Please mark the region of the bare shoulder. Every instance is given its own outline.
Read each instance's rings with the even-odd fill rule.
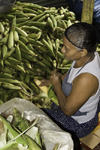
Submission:
[[[88,88],[92,88],[90,89],[94,91],[94,93],[97,91],[99,84],[98,78],[94,75],[89,73],[83,73],[79,75],[73,80],[73,85],[77,85],[75,86],[80,85],[82,88],[82,85],[85,89],[85,87]]]
[[[83,74],[79,74],[75,79],[73,82],[79,81],[85,83],[86,82],[90,82],[90,81],[94,82],[99,83],[98,79],[95,75],[88,73],[81,73]]]
[[[73,80],[72,86],[73,84],[72,89],[70,93],[67,98],[66,102],[64,106],[67,111],[68,109],[69,115],[69,116],[73,115],[76,111],[80,109],[89,98],[95,95],[98,89],[99,83],[99,82],[96,76],[93,75],[88,73],[83,73],[79,75]]]

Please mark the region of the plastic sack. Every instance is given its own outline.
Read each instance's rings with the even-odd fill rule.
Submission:
[[[46,149],[47,150],[53,150],[53,149],[57,143],[61,145],[60,149],[58,150],[73,150],[73,141],[70,133],[64,131],[48,117],[42,110],[27,100],[18,98],[13,98],[15,99],[10,100],[7,102],[1,105],[0,106],[0,111],[1,115],[2,113],[6,115],[7,117],[9,114],[13,115],[13,109],[15,108],[21,113],[23,113],[24,117],[25,118],[30,121],[32,121],[38,118],[39,116],[39,121],[37,122],[37,126],[39,129],[40,134],[41,132],[41,136],[44,142]]]
[[[0,0],[0,12],[1,14],[10,12],[13,8],[16,0]]]

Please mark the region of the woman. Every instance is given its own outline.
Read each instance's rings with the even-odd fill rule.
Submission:
[[[61,50],[67,60],[71,60],[73,61],[70,69],[67,74],[61,75],[58,73],[52,72],[52,74],[49,81],[47,80],[43,80],[41,85],[40,86],[44,85],[48,85],[48,87],[50,83],[54,86],[54,90],[56,94],[58,99],[59,104],[58,108],[56,105],[51,109],[43,109],[55,122],[65,130],[67,131],[69,130],[75,133],[76,133],[77,137],[81,138],[87,135],[92,132],[97,125],[98,121],[99,104],[100,88],[100,60],[99,55],[96,51],[97,41],[98,43],[97,37],[97,33],[98,33],[95,28],[91,25],[86,23],[76,23],[66,29],[63,38],[63,45],[62,50]]]

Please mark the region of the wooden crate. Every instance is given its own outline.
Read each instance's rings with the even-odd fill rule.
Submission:
[[[87,150],[100,150],[100,149],[97,148],[100,147],[100,111],[98,116],[99,116],[98,126],[97,124],[97,127],[93,130],[94,131],[85,137],[80,139],[80,140],[82,147],[83,147]]]

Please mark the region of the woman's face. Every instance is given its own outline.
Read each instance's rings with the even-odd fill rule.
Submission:
[[[61,51],[64,55],[67,60],[73,60],[71,61],[76,60],[77,60],[81,58],[81,52],[77,50],[77,49],[71,42],[70,43],[64,35],[63,38],[63,46],[61,50]]]

